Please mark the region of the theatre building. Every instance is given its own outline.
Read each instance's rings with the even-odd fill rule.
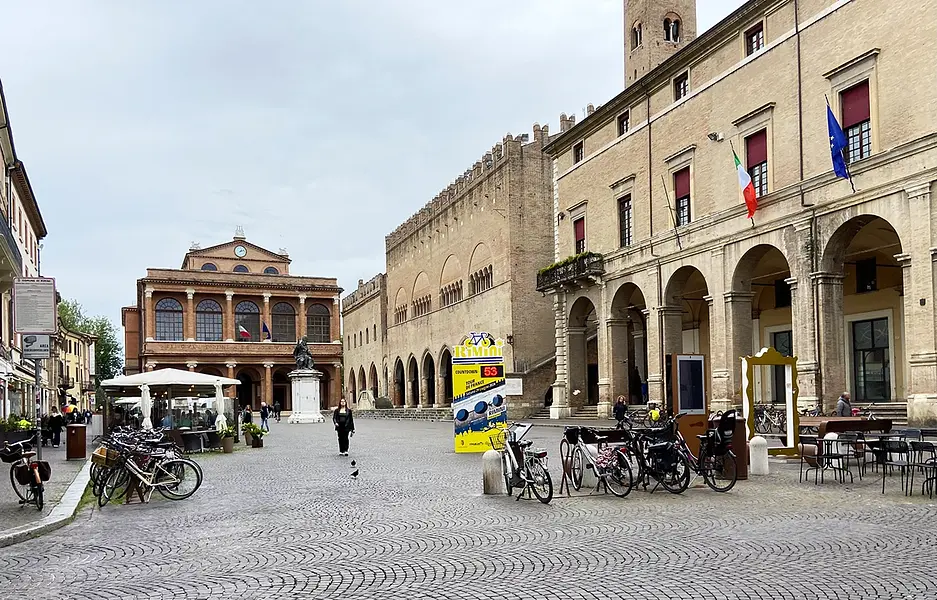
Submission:
[[[185,256],[180,269],[149,268],[145,277],[137,281],[137,305],[122,308],[122,320],[125,334],[126,374],[169,367],[234,378],[242,382],[235,389],[239,405],[249,404],[258,410],[261,402],[279,402],[284,412],[291,409],[291,388],[288,373],[294,369],[293,349],[298,339],[305,336],[315,361],[315,369],[322,372],[320,395],[322,409],[337,405],[342,393],[340,372],[342,357],[339,302],[341,291],[335,278],[294,276],[290,272],[290,258],[284,249],[276,253],[246,241],[240,228],[232,241],[206,248],[192,247]]]
[[[876,403],[904,413],[912,424],[937,424],[937,349],[935,333],[937,225],[934,195],[937,178],[937,103],[929,100],[937,86],[937,29],[931,5],[915,0],[752,0],[697,37],[695,1],[625,2],[625,88],[547,146],[555,166],[555,261],[538,276],[538,289],[553,296],[557,357],[553,417],[563,417],[593,403],[605,414],[616,396],[646,385],[651,400],[663,398],[667,358],[677,353],[702,355],[706,398],[712,410],[740,404],[741,358],[768,346],[798,358],[799,405],[832,408],[841,392],[850,391],[854,407]],[[848,140],[842,154],[852,181],[834,174],[827,106]],[[733,152],[757,195],[757,210],[750,220]],[[783,396],[784,380],[765,375],[761,383],[768,399]]]

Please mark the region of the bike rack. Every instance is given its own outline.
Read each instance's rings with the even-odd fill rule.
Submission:
[[[572,453],[573,453],[572,446],[565,437],[560,441],[559,451],[563,472],[559,493],[563,493],[565,487],[567,497],[571,497],[570,483],[571,477]]]

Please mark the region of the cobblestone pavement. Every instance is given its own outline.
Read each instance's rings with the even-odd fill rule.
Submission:
[[[43,460],[49,462],[52,470],[51,480],[44,485],[44,507],[42,512],[36,510],[34,506],[20,506],[16,495],[9,482],[9,474],[10,464],[0,462],[0,532],[39,520],[48,515],[59,501],[86,462],[82,460],[65,460],[66,450],[64,444],[58,448],[46,447],[42,448]],[[88,457],[93,449],[89,446]]]
[[[797,466],[785,466],[782,473],[739,484],[725,495],[694,487],[682,496],[636,491],[623,500],[608,496],[557,497],[551,505],[480,494],[480,455],[454,455],[450,425],[387,421],[361,421],[349,458],[338,457],[334,434],[327,425],[275,425],[263,448],[201,458],[206,480],[194,497],[178,503],[155,498],[151,504],[85,509],[71,526],[0,551],[0,598],[194,598],[488,599],[495,597],[589,600],[594,598],[701,599],[879,598],[912,600],[937,598],[937,549],[933,544],[937,506],[925,497],[904,498],[896,477],[883,498],[878,477],[854,485],[797,483]],[[550,450],[557,493],[559,488],[558,449],[560,429],[541,427],[530,436]],[[350,459],[359,461],[360,478],[351,479]]]

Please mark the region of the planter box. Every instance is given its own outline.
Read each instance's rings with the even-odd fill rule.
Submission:
[[[251,446],[254,448],[262,448],[263,446],[263,439],[262,437],[260,438],[252,438],[252,442]]]
[[[233,449],[235,440],[235,438],[231,437],[221,438],[221,442],[223,453],[233,453]]]
[[[27,440],[32,436],[32,433],[28,431],[7,431],[3,432],[0,432],[0,446],[5,442],[14,443]]]

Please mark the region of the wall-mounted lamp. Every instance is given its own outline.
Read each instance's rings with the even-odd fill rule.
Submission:
[[[708,137],[711,141],[720,142],[724,140],[724,136],[722,133],[716,132],[712,132],[708,134]]]
[[[565,219],[565,212],[561,211],[558,214],[559,221]]]

